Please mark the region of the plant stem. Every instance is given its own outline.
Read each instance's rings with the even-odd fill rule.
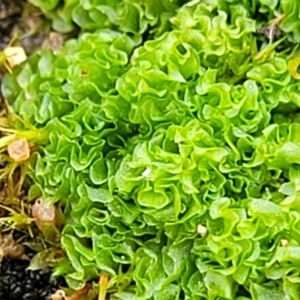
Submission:
[[[42,132],[43,131],[37,130],[30,130],[28,131],[22,131],[14,133],[4,137],[0,138],[0,152],[4,150],[8,145],[17,140],[22,138],[26,138],[28,142],[41,143],[45,143],[47,140],[47,135]]]
[[[108,275],[104,274],[100,276],[99,285],[99,293],[98,300],[105,300],[106,298],[108,283]]]

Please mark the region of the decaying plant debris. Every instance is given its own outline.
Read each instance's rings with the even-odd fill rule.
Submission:
[[[12,234],[8,234],[4,235],[0,235],[0,261],[2,261],[4,257],[8,257],[14,259],[30,259],[26,256],[25,251],[25,247],[21,244],[14,240]]]

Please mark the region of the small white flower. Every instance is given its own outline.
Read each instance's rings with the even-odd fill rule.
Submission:
[[[289,245],[289,241],[286,239],[282,239],[281,238],[280,243],[282,247],[287,247]]]
[[[206,227],[202,225],[198,225],[197,228],[197,233],[202,236],[202,237],[206,235],[207,231],[207,228]]]
[[[142,175],[144,177],[148,177],[150,175],[151,171],[151,169],[147,167],[143,172]]]

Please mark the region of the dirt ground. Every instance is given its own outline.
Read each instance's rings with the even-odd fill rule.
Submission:
[[[14,27],[19,21],[22,15],[23,8],[24,2],[21,0],[0,0],[0,49],[4,49],[6,46],[10,41],[11,33]]]

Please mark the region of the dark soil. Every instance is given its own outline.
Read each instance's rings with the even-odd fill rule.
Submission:
[[[24,2],[21,0],[0,0],[0,49],[4,49],[10,41],[11,37],[11,33],[14,27],[19,21],[22,15],[23,6]]]
[[[22,260],[14,260],[6,258],[2,263],[0,273],[0,300],[43,300],[50,299],[50,296],[54,293],[59,289],[59,285],[57,281],[51,277],[50,270],[32,271],[25,270],[28,266],[29,262]]]
[[[51,277],[51,270],[30,271],[26,269],[29,265],[29,261],[25,260],[5,258],[1,263],[0,272],[0,300],[46,300],[50,299],[50,296],[58,290],[63,283]],[[26,255],[31,259],[35,253],[27,248]]]
[[[49,268],[36,271],[27,270],[31,259],[36,253],[35,251],[25,246],[25,254],[29,259],[17,259],[5,258],[0,264],[0,300],[49,300],[51,295],[55,293],[60,287],[60,285],[64,285],[63,279],[57,280],[51,277],[51,271]],[[15,231],[13,233],[13,237],[15,241],[21,240],[24,242],[32,242],[37,240],[31,239],[25,232]]]

